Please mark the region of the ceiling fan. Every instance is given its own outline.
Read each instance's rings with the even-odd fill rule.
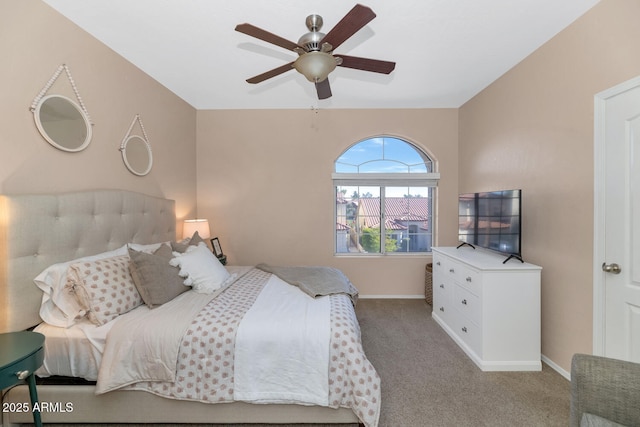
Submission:
[[[332,52],[354,34],[377,16],[369,7],[357,4],[326,34],[320,32],[323,22],[322,17],[314,14],[306,17],[306,25],[309,31],[300,38],[297,44],[248,23],[240,24],[235,27],[237,31],[295,52],[300,56],[296,60],[248,79],[247,83],[256,84],[295,68],[299,72],[315,85],[319,99],[326,99],[332,96],[328,75],[338,66],[372,72],[387,74],[391,73],[395,67],[395,62],[386,61],[336,54]]]

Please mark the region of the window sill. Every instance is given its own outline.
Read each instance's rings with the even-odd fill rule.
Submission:
[[[375,253],[334,253],[334,257],[339,258],[403,258],[423,258],[432,256],[432,252],[423,252],[421,253],[387,253],[383,254]]]

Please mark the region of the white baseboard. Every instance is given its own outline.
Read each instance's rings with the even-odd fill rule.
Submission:
[[[358,298],[361,299],[425,299],[425,295],[359,295]]]
[[[571,381],[571,374],[562,368],[554,362],[547,357],[543,355],[541,355],[541,357],[542,361],[548,365],[557,372],[565,378],[570,381]]]

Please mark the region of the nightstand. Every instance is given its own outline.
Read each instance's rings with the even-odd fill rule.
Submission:
[[[44,335],[34,332],[23,331],[0,334],[0,390],[3,390],[20,382],[25,379],[28,383],[32,411],[38,400],[34,372],[42,365],[44,357]],[[40,411],[33,411],[34,424],[39,427],[42,427]]]

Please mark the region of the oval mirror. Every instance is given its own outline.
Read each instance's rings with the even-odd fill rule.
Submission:
[[[153,159],[150,145],[146,140],[139,136],[135,135],[131,135],[126,140],[121,150],[124,163],[129,171],[138,176],[143,176],[149,173],[152,167]]]
[[[42,98],[38,103],[34,111],[34,117],[37,128],[44,138],[53,146],[63,151],[74,152],[80,151],[87,147],[90,142],[92,134],[91,126],[89,119],[85,113],[75,102],[68,98],[60,95],[49,95]]]

